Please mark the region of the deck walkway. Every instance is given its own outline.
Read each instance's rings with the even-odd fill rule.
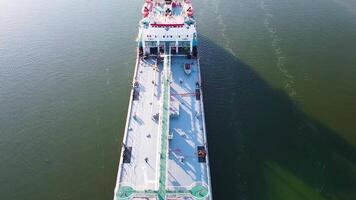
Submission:
[[[160,183],[158,194],[159,194],[159,198],[160,200],[164,200],[166,197],[166,185],[167,163],[168,151],[167,147],[168,145],[169,123],[169,119],[170,111],[169,113],[170,99],[170,93],[171,71],[171,61],[170,48],[165,48],[166,55],[164,55],[163,76],[162,80],[163,90],[162,105],[162,109],[161,114],[162,112],[161,122],[160,124],[162,129],[161,136],[161,145],[160,168],[160,174],[159,185]]]

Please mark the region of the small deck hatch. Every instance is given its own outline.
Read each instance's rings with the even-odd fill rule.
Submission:
[[[133,93],[133,99],[134,101],[138,101],[139,99],[139,89],[138,88],[134,88]]]
[[[201,99],[200,90],[201,89],[196,89],[196,100],[200,101],[199,100]]]
[[[125,149],[124,148],[123,159],[123,163],[130,163],[131,161],[132,147],[124,147]]]
[[[198,161],[200,162],[204,162],[205,164],[206,160],[206,154],[207,154],[204,146],[198,146],[197,149]]]

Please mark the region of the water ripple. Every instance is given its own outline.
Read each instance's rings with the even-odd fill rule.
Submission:
[[[260,6],[260,7],[264,12],[265,17],[264,20],[264,25],[265,27],[268,31],[270,35],[271,41],[272,39],[271,45],[274,51],[274,53],[277,59],[277,66],[279,70],[283,75],[284,76],[285,86],[284,86],[288,93],[290,97],[296,97],[297,93],[295,87],[295,79],[293,75],[289,72],[286,66],[287,59],[285,55],[282,50],[281,44],[281,40],[279,36],[276,28],[273,24],[272,19],[274,15],[271,13],[271,9],[266,5],[265,1],[261,1]]]

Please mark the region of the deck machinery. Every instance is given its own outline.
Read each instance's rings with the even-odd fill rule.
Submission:
[[[197,35],[193,9],[190,0],[145,0],[142,10],[143,19],[139,22],[138,48],[133,83],[128,111],[114,196],[114,200],[211,200],[212,198],[208,152],[201,84],[200,68],[197,49]]]

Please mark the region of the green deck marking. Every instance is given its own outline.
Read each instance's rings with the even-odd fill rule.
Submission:
[[[164,69],[165,73],[163,87],[163,98],[162,123],[161,144],[160,168],[159,188],[158,195],[160,200],[164,200],[166,196],[166,176],[167,154],[167,137],[169,129],[169,115],[168,108],[169,110],[170,86],[170,56],[169,54],[165,56],[164,65]],[[166,52],[169,52],[169,46],[167,42],[166,45]]]
[[[209,193],[208,188],[205,187],[201,185],[198,185],[194,187],[190,190],[190,192],[195,198],[196,199],[201,199],[205,198],[208,194]]]
[[[120,188],[117,194],[116,194],[119,200],[122,200],[129,199],[133,194],[135,192],[133,188],[128,186],[124,186],[120,187]]]

